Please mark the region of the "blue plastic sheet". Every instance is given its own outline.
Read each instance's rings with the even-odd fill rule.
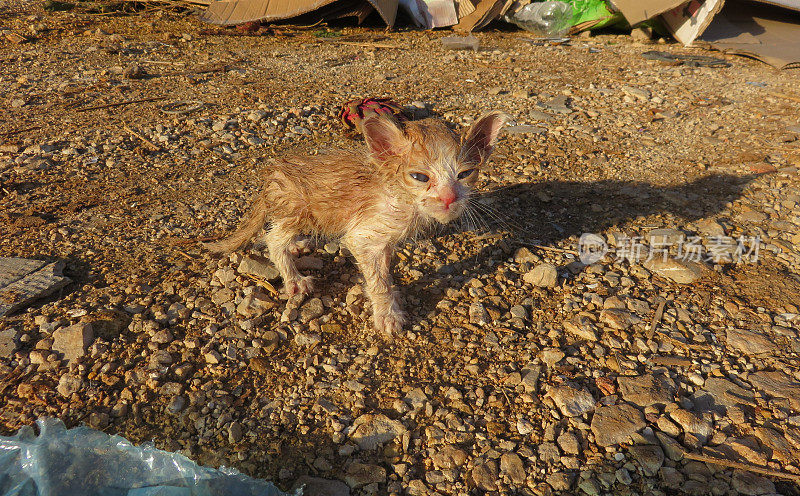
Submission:
[[[274,496],[286,496],[271,483],[248,477],[231,468],[214,469],[198,465],[183,455],[163,451],[148,445],[136,446],[120,436],[106,434],[87,427],[67,429],[59,419],[42,419],[37,422],[41,433],[37,437],[31,427],[24,427],[13,437],[0,437],[0,496]]]

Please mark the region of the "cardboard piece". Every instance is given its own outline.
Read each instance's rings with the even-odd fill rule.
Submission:
[[[800,67],[800,0],[778,2],[777,0],[769,3],[781,3],[785,8],[757,4],[750,2],[730,2],[714,20],[700,38],[710,43],[712,47],[728,53],[751,57],[780,69]]]
[[[712,21],[714,17],[722,8],[724,4],[724,0],[692,0],[680,6],[662,14],[661,19],[665,25],[677,40],[685,45],[690,45],[697,37],[701,35]]]
[[[475,11],[475,6],[471,0],[455,0],[457,14],[458,20],[470,14]]]
[[[430,29],[455,25],[460,21],[456,11],[456,3],[452,0],[399,0],[400,5],[408,12],[417,26],[426,29]]]
[[[255,21],[274,21],[288,19],[312,12],[327,8],[327,12],[323,11],[319,12],[321,18],[332,18],[335,11],[339,17],[345,12],[357,12],[360,19],[363,15],[362,0],[354,2],[347,2],[349,6],[343,6],[344,1],[328,0],[221,0],[210,4],[208,8],[201,14],[200,19],[206,22],[221,25],[232,25]],[[399,0],[366,0],[379,14],[390,28],[394,25]]]
[[[622,14],[631,26],[655,17],[658,15],[675,8],[686,2],[686,0],[613,0],[613,4]]]
[[[461,31],[471,32],[482,28],[501,15],[513,4],[513,0],[481,0],[475,7],[474,11],[464,17],[460,17],[459,23],[453,27],[454,30]]]

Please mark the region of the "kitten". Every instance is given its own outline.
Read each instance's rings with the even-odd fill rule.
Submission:
[[[402,127],[392,118],[385,116],[370,116],[363,121],[362,128],[367,147],[363,152],[340,150],[317,156],[290,157],[278,160],[266,169],[264,186],[247,219],[236,232],[226,239],[204,245],[213,252],[228,252],[241,248],[269,222],[266,243],[272,260],[282,276],[287,294],[308,293],[312,290],[311,277],[301,276],[290,253],[295,238],[302,233],[338,237],[354,257],[365,279],[365,288],[372,305],[374,324],[378,330],[391,334],[402,328],[404,317],[391,276],[392,257],[398,243],[433,222],[445,224],[459,217],[465,209],[480,166],[487,160],[506,117],[502,112],[490,112],[479,119],[461,139],[440,121],[433,119],[406,122]]]

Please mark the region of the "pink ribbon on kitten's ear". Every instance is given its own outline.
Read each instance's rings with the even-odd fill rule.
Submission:
[[[398,156],[406,152],[409,144],[398,124],[393,118],[383,115],[371,115],[363,121],[361,126],[363,134],[368,147],[372,154],[379,158],[386,158],[392,156]]]
[[[472,125],[463,141],[461,153],[463,158],[474,163],[481,163],[487,159],[491,153],[500,131],[505,123],[509,120],[509,116],[503,112],[499,111],[493,111],[483,115]]]

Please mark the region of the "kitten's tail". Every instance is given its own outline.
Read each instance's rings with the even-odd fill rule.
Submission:
[[[245,245],[263,228],[267,221],[267,207],[266,200],[263,195],[259,195],[247,218],[237,230],[233,234],[226,238],[216,242],[210,243],[203,243],[203,246],[210,251],[216,253],[229,253],[239,249]]]

